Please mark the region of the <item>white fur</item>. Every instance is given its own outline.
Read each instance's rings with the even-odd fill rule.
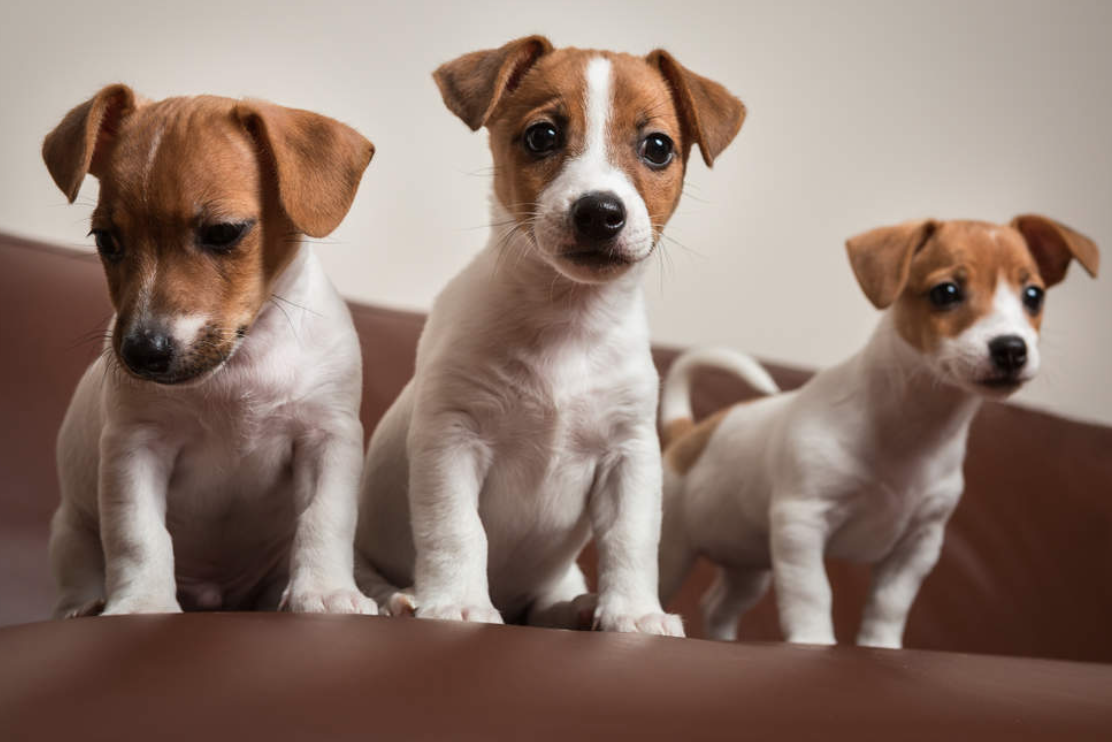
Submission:
[[[604,135],[611,98],[609,61],[597,59],[588,63],[587,146],[540,195],[542,223],[534,239],[515,231],[495,230],[486,249],[438,295],[418,346],[415,375],[379,425],[370,442],[362,486],[357,569],[361,586],[394,612],[416,609],[417,616],[488,622],[523,621],[538,625],[577,626],[586,613],[602,629],[682,635],[679,618],[663,614],[658,599],[656,554],[660,523],[660,457],[655,428],[658,380],[652,361],[641,285],[642,263],[607,281],[571,280],[556,257],[570,233],[568,208],[583,193],[610,188],[624,200],[629,214],[648,212],[626,176],[607,162]],[[594,532],[600,557],[598,598],[593,601],[575,559]],[[509,224],[511,216],[496,202],[492,223]],[[641,257],[653,248],[634,236]],[[397,591],[415,584],[415,596]]]
[[[129,377],[106,354],[90,367],[80,382],[58,437],[58,461],[63,501],[53,519],[50,552],[60,595],[55,612],[59,617],[90,612],[103,600],[105,614],[180,611],[179,594],[199,608],[276,608],[281,600],[291,610],[375,613],[375,603],[360,594],[354,584],[351,548],[356,518],[356,489],[361,463],[362,429],[357,416],[361,390],[361,355],[350,315],[309,247],[302,246],[273,289],[287,300],[287,306],[266,305],[231,359],[197,383],[165,387]],[[196,332],[197,318],[184,316],[174,323],[177,332]]]
[[[969,427],[986,390],[976,385],[989,367],[988,341],[997,335],[1016,334],[1027,339],[1029,354],[1035,353],[1036,333],[1019,305],[1016,288],[1000,279],[992,312],[931,354],[920,353],[899,336],[890,314],[885,315],[868,344],[848,361],[820,373],[799,390],[738,405],[728,412],[693,466],[684,475],[665,466],[665,513],[661,550],[661,594],[666,600],[677,591],[697,554],[719,564],[719,579],[703,599],[705,630],[713,638],[734,639],[739,616],[762,596],[773,576],[783,633],[790,642],[834,644],[830,589],[823,563],[825,555],[874,564],[874,579],[857,640],[860,645],[901,647],[906,617],[922,581],[938,559],[945,525],[963,490],[962,470]],[[690,408],[675,402],[664,404],[665,423],[682,417]],[[674,398],[687,393],[687,382],[673,381],[670,373],[667,384]],[[692,358],[726,367],[736,366],[706,354]],[[685,380],[691,363],[681,356],[676,367]]]
[[[199,330],[209,321],[209,316],[202,314],[190,314],[173,318],[170,324],[172,338],[177,347],[188,347],[195,338]]]

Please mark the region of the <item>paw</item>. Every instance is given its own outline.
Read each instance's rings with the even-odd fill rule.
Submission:
[[[98,598],[70,607],[64,609],[60,611],[60,618],[65,619],[100,615],[105,610],[105,599]]]
[[[114,615],[149,614],[173,614],[182,612],[180,605],[174,597],[158,597],[147,595],[128,595],[117,597],[109,597],[99,615],[105,616]]]
[[[328,591],[298,590],[287,590],[279,606],[279,610],[302,613],[353,614],[374,616],[378,614],[378,607],[375,601],[353,588],[347,588]]]
[[[793,633],[788,636],[787,641],[794,644],[803,644],[823,646],[832,646],[836,644],[836,640],[832,632],[828,630],[801,630]]]
[[[596,612],[593,629],[597,630],[624,633],[637,633],[681,638],[685,636],[681,619],[678,615],[659,612],[638,612],[616,611],[600,609]]]
[[[898,637],[887,637],[879,635],[862,635],[857,638],[857,645],[864,647],[888,649],[902,649],[902,640]]]
[[[485,604],[447,602],[443,603],[434,602],[429,604],[419,603],[415,615],[419,618],[497,624],[504,623],[500,614],[489,602]]]
[[[416,598],[412,593],[400,591],[391,595],[385,607],[385,613],[390,616],[397,617],[412,617],[416,615],[417,611],[417,603]]]

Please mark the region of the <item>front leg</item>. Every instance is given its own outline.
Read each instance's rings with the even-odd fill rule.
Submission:
[[[98,500],[101,541],[104,553],[106,601],[102,615],[142,613],[181,613],[176,596],[173,545],[166,524],[166,496],[176,450],[164,442],[160,431],[141,426],[109,426],[101,436]]]
[[[682,621],[678,616],[664,613],[658,597],[658,554],[662,509],[662,471],[659,447],[654,427],[646,426],[637,430],[634,435],[612,459],[600,464],[599,477],[590,499],[590,514],[599,553],[599,593],[595,619],[596,627],[608,631],[647,633],[683,637]]]
[[[296,612],[378,614],[375,602],[361,593],[354,581],[353,547],[358,503],[358,486],[362,463],[362,426],[355,416],[345,416],[325,429],[315,429],[302,434],[294,443],[293,467],[296,509],[298,513],[290,558],[290,579],[280,604],[282,609]]]
[[[427,416],[415,415],[408,442],[410,456],[409,497],[415,552],[416,617],[502,624],[502,618],[491,602],[488,583],[487,537],[479,515],[479,497],[490,463],[490,451],[481,439],[473,418],[462,412],[448,412]]]
[[[810,500],[791,499],[779,502],[774,494],[770,518],[770,540],[773,576],[782,631],[787,641],[795,643],[833,645],[835,641],[832,614],[832,595],[823,560],[828,529],[827,509],[823,503]]]
[[[949,513],[948,509],[943,513],[934,513],[913,524],[897,543],[890,554],[875,567],[871,589],[856,642],[863,646],[890,648],[901,648],[907,617],[923,580],[937,562],[942,546],[945,526]]]

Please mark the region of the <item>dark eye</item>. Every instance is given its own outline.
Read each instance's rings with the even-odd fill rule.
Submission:
[[[218,252],[226,252],[232,249],[242,238],[252,225],[252,222],[245,222],[235,223],[227,222],[206,225],[199,228],[197,238],[200,245],[208,249]]]
[[[640,148],[640,155],[645,162],[656,168],[662,168],[670,163],[674,154],[674,144],[668,136],[657,132],[646,137],[642,142]]]
[[[559,131],[553,123],[543,122],[531,125],[525,132],[523,141],[528,152],[537,155],[548,154],[559,147]]]
[[[123,258],[123,250],[119,243],[110,231],[95,229],[89,233],[94,237],[98,253],[105,259],[113,263],[117,262]]]
[[[942,308],[949,308],[961,302],[964,298],[962,290],[956,283],[950,282],[945,282],[935,286],[930,290],[929,295],[930,300],[935,307]]]
[[[1023,294],[1023,303],[1030,313],[1037,314],[1041,309],[1044,299],[1045,293],[1043,289],[1037,286],[1032,285],[1025,288]]]

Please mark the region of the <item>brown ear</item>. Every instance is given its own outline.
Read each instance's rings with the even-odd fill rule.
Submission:
[[[514,40],[497,49],[472,52],[440,66],[432,75],[448,108],[461,119],[474,131],[486,124],[502,97],[515,89],[523,76],[540,57],[552,51],[553,47],[546,37],[535,35]]]
[[[373,157],[375,147],[356,130],[333,119],[308,111],[289,108],[261,101],[249,101],[237,105],[236,114],[252,136],[273,162],[281,206],[297,231],[313,237],[323,237],[335,229],[347,213],[353,201],[363,173]]]
[[[900,294],[908,280],[912,259],[917,251],[927,242],[937,227],[935,220],[917,220],[893,226],[877,228],[851,238],[845,243],[853,271],[864,293],[873,305],[880,309],[890,306]]]
[[[720,84],[692,72],[681,65],[666,51],[659,49],[650,53],[647,57],[648,62],[659,69],[672,89],[681,121],[684,138],[684,156],[686,161],[692,141],[698,143],[705,163],[709,168],[720,153],[725,149],[738,133],[746,116],[746,109],[743,103]]]
[[[1094,279],[1099,270],[1099,252],[1094,242],[1087,237],[1051,219],[1037,215],[1019,215],[1012,220],[1011,226],[1019,231],[1024,238],[1039,268],[1040,274],[1047,286],[1055,285],[1064,279],[1071,260],[1075,258]]]
[[[104,87],[91,99],[73,108],[44,140],[42,150],[43,158],[54,181],[71,203],[75,200],[87,173],[100,177],[106,156],[114,145],[121,121],[138,106],[137,95],[123,83]]]

